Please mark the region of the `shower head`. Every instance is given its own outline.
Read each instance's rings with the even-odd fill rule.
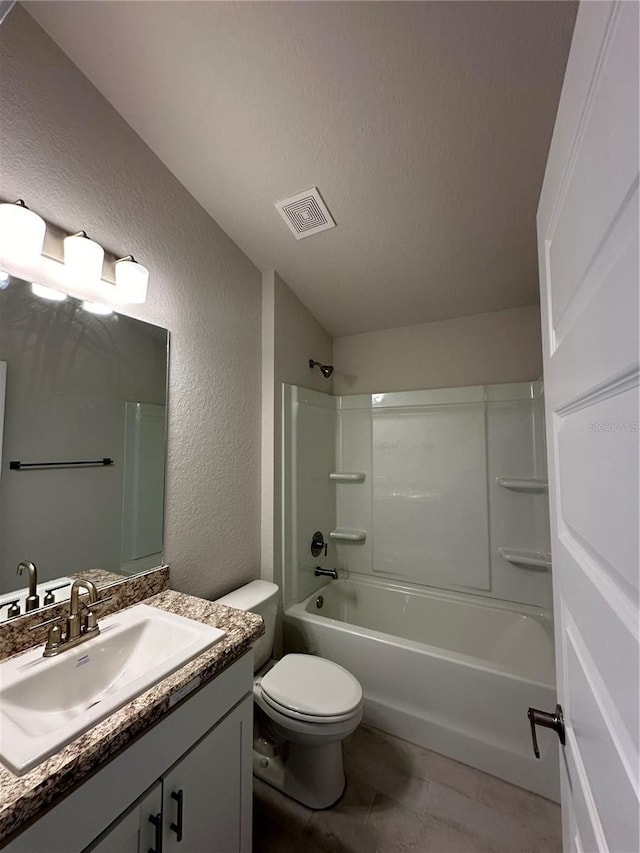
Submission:
[[[331,365],[324,365],[319,362],[309,358],[309,367],[312,368],[315,366],[318,366],[324,378],[329,378],[332,374],[335,368]]]

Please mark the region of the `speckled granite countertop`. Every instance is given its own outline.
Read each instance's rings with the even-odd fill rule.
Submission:
[[[123,575],[113,572],[101,569],[87,569],[71,573],[67,576],[73,579],[89,580],[93,582],[98,589],[109,584],[117,583],[123,579]]]
[[[120,751],[167,712],[171,696],[195,677],[200,676],[204,685],[242,655],[265,630],[260,616],[170,590],[166,590],[143,602],[147,604],[226,630],[226,634],[217,644],[124,706],[23,776],[16,776],[0,763],[0,845],[29,824],[52,804],[71,791],[89,773]]]

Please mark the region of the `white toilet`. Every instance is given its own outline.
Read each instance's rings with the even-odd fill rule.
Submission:
[[[275,631],[279,589],[274,583],[257,580],[217,600],[222,604],[259,614],[265,621],[265,633],[254,646],[254,697],[255,705],[254,748],[254,774],[291,797],[314,809],[326,808],[336,802],[343,793],[345,782],[341,742],[356,729],[362,718],[362,689],[355,677],[344,668],[326,659],[311,655],[289,654],[277,662],[271,659]]]

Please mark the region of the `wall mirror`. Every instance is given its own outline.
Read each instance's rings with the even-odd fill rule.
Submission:
[[[92,305],[52,292],[12,277],[0,283],[0,621],[25,613],[28,573],[16,575],[19,562],[32,561],[37,567],[39,606],[68,599],[72,579],[79,573],[103,585],[162,564],[162,547],[168,356],[168,330],[112,312],[99,314],[100,306]]]

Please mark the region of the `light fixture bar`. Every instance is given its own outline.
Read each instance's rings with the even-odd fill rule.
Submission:
[[[117,306],[143,303],[146,299],[149,271],[141,264],[137,263],[130,253],[124,257],[107,252],[96,242],[88,238],[85,230],[70,233],[43,219],[28,208],[22,200],[10,204],[0,199],[0,269],[13,276],[38,283],[89,302]]]

